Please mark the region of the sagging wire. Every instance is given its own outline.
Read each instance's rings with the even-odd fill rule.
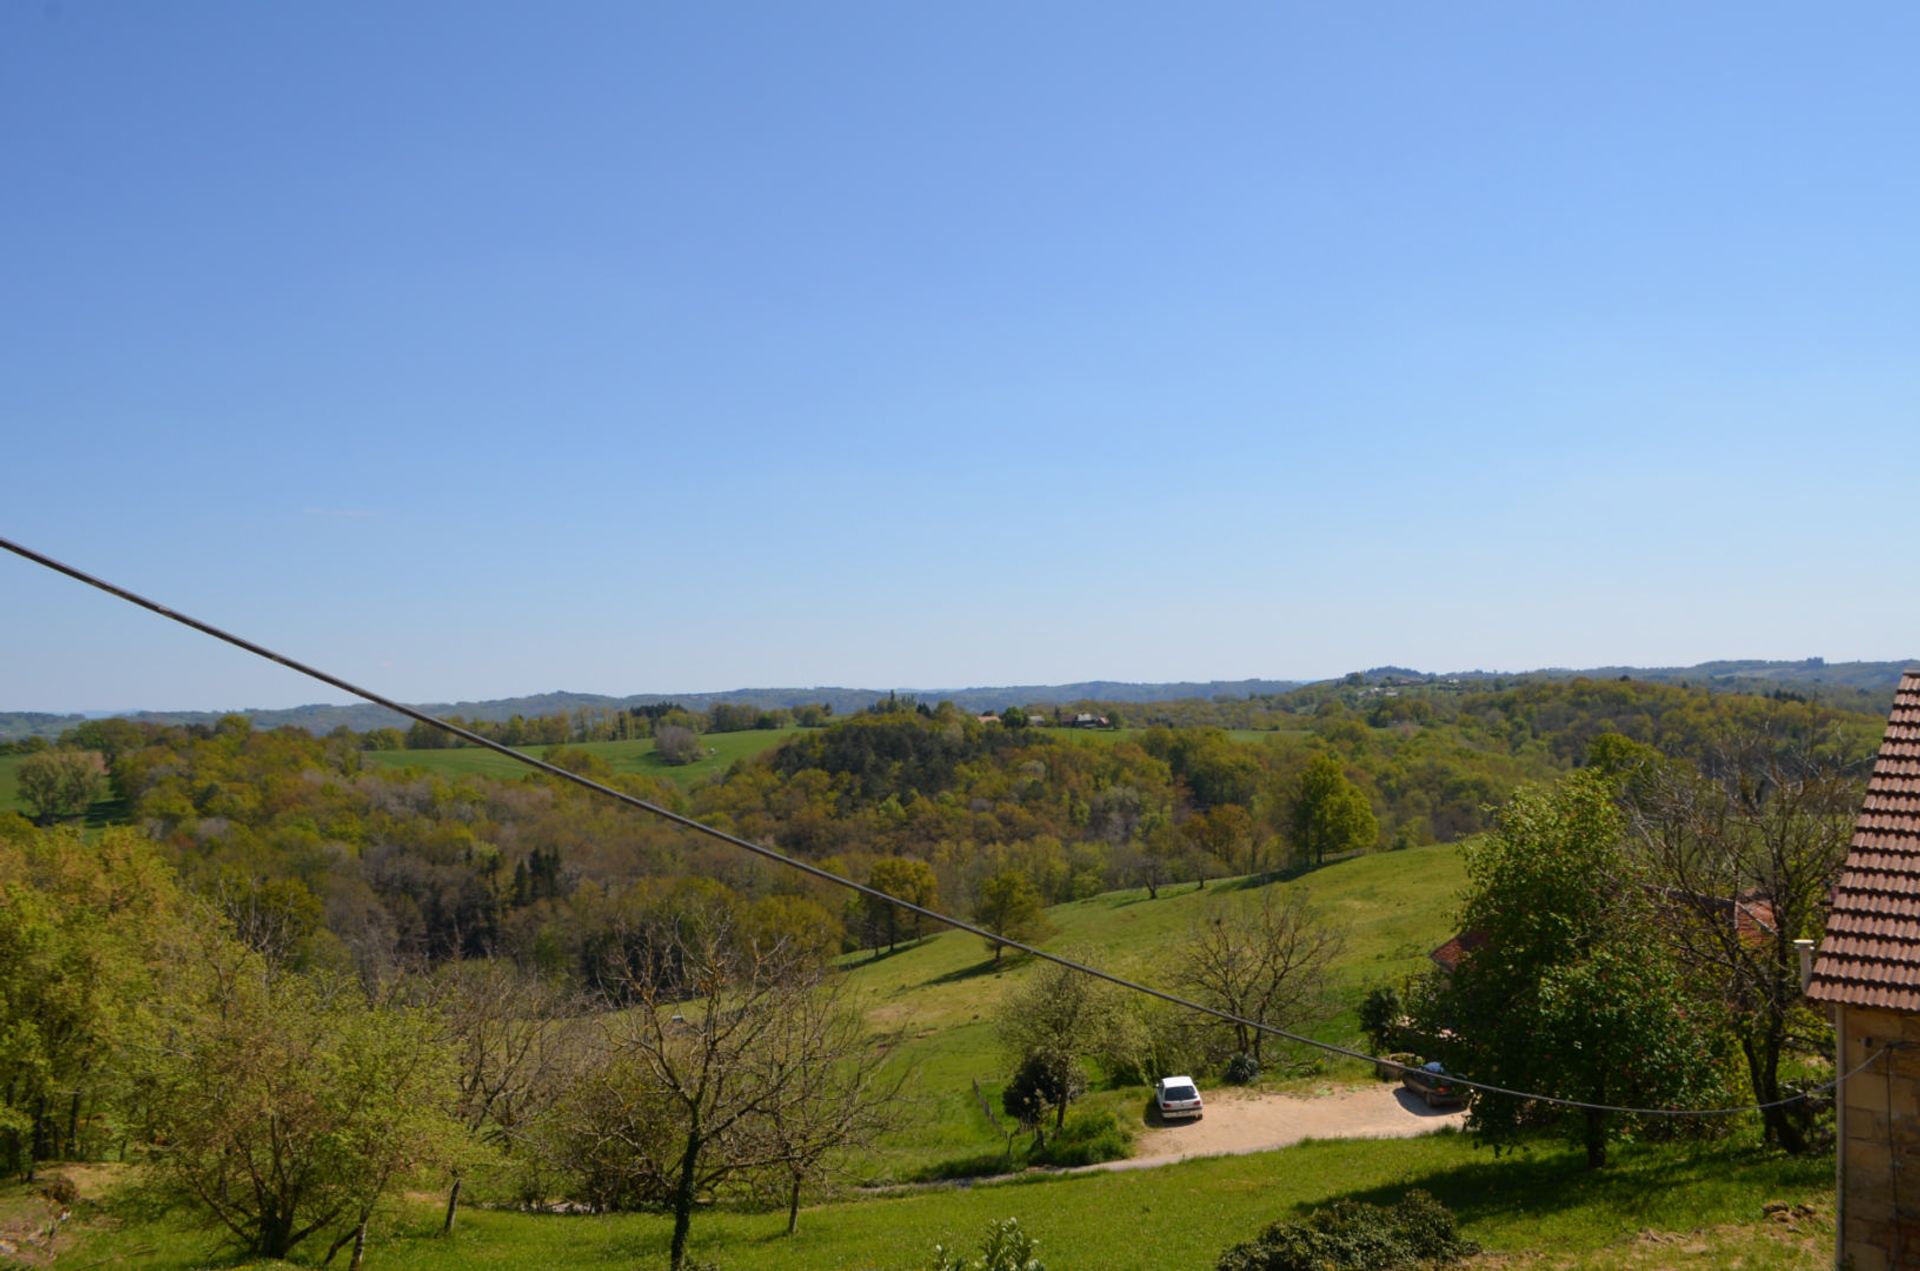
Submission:
[[[1321,1051],[1402,1073],[1418,1070],[1409,1065],[1249,1019],[992,932],[973,923],[903,899],[614,788],[357,685],[202,620],[197,619],[1,536],[0,547],[22,558],[358,698],[507,757],[526,766],[801,873],[1120,988]],[[1885,1046],[1850,1071],[1787,1098],[1765,1103],[1703,1109],[1647,1108],[1602,1104],[1508,1088],[1447,1073],[1450,1083],[1485,1093],[1573,1109],[1639,1116],[1706,1117],[1739,1115],[1794,1105],[1842,1084],[1888,1051]]]

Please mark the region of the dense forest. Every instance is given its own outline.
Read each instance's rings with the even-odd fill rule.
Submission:
[[[314,1233],[360,1245],[375,1207],[406,1178],[446,1177],[449,1225],[468,1172],[497,1165],[490,1194],[673,1212],[676,1266],[700,1197],[776,1197],[796,1222],[803,1191],[897,1119],[897,1077],[839,992],[834,957],[923,935],[912,914],[798,874],[539,772],[511,779],[436,771],[394,735],[261,730],[235,715],[207,725],[88,720],[10,764],[41,825],[0,813],[0,1168],[30,1174],[41,1160],[96,1157],[146,1142],[157,1185],[256,1252],[278,1257]],[[1760,697],[1618,679],[1492,687],[1348,684],[1289,702],[1289,727],[1244,733],[1187,720],[1179,703],[1145,726],[1080,728],[1011,708],[993,717],[890,697],[853,716],[815,719],[698,785],[615,771],[594,742],[548,742],[547,761],[919,904],[972,918],[1000,942],[1046,938],[1048,905],[1118,888],[1202,887],[1226,874],[1300,874],[1337,859],[1474,836],[1466,917],[1503,941],[1524,941],[1538,912],[1574,915],[1647,986],[1628,1002],[1595,996],[1593,1055],[1659,1040],[1671,1068],[1636,1074],[1637,1049],[1603,1068],[1649,1099],[1711,1100],[1732,1066],[1672,1021],[1709,1005],[1740,1044],[1756,1099],[1790,1090],[1798,1055],[1819,1051],[1792,1010],[1731,1009],[1760,984],[1791,1000],[1790,936],[1815,929],[1861,765],[1878,744],[1881,719],[1776,693]],[[1089,983],[1051,969],[1002,1003],[1024,1056],[1001,1096],[1008,1114],[1065,1150],[1089,1026],[1047,1023]],[[1492,1049],[1454,1058],[1481,1073],[1524,1046],[1499,1032],[1530,989],[1462,971],[1454,980],[1375,986],[1362,1016],[1378,1050],[1419,1034]],[[1715,913],[1757,880],[1771,899],[1780,938],[1739,967],[1746,989],[1695,1001],[1677,988],[1685,949],[1649,961],[1648,926],[1716,932]],[[1261,901],[1190,936],[1193,990],[1241,1015],[1265,1010],[1204,979],[1208,939],[1226,965],[1243,939],[1320,950],[1295,988],[1313,999],[1339,938],[1270,888]],[[1702,875],[1696,844],[1749,814],[1822,827],[1818,856],[1758,875],[1741,861]],[[657,703],[617,719],[573,713],[493,724],[502,735],[574,739],[580,727],[689,733],[769,725],[755,709],[728,715]],[[1230,1038],[1114,1012],[1108,1073],[1142,1074],[1139,1045],[1212,1072]],[[271,1176],[324,1179],[296,1197],[235,1171],[258,1153],[278,1154]],[[1768,1137],[1796,1152],[1811,1144],[1811,1120],[1770,1116]],[[1476,1112],[1475,1132],[1496,1141],[1543,1125]],[[720,1134],[705,1091],[745,1091]],[[1260,1038],[1239,1036],[1229,1063],[1259,1073]],[[1591,877],[1636,874],[1647,888],[1594,889]],[[1622,1127],[1589,1123],[1590,1162]],[[1595,862],[1541,879],[1527,872],[1550,860]],[[379,1150],[326,1154],[349,1139]]]
[[[1576,680],[1463,691],[1350,685],[1289,701],[1288,727],[1250,736],[1191,721],[1183,703],[1142,712],[1168,722],[1090,733],[1023,722],[1021,711],[988,722],[955,708],[887,699],[859,715],[817,723],[691,791],[652,778],[614,773],[589,747],[561,746],[548,759],[725,829],[864,881],[910,860],[924,866],[916,897],[971,916],[992,887],[1028,889],[1045,905],[1115,888],[1289,869],[1350,853],[1452,841],[1486,830],[1493,809],[1519,787],[1581,767],[1604,735],[1697,761],[1734,737],[1765,737],[1845,760],[1871,753],[1881,719],[1780,695],[1751,697],[1624,680]],[[500,954],[532,969],[591,980],[609,944],[642,913],[687,889],[716,890],[852,949],[887,938],[889,915],[540,774],[513,781],[368,763],[368,745],[405,745],[405,735],[257,731],[235,715],[209,727],[94,720],[67,730],[56,751],[99,754],[121,817],[154,842],[188,887],[213,898],[241,926],[298,945],[300,959],[370,974],[400,963]],[[574,713],[491,726],[506,741],[551,741],[619,732],[609,717]],[[748,707],[696,714],[670,704],[632,714],[639,729],[778,726]]]

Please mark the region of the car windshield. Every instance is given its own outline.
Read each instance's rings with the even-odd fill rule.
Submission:
[[[1163,1098],[1169,1101],[1190,1101],[1198,1098],[1197,1090],[1193,1086],[1187,1085],[1169,1086],[1164,1089]]]

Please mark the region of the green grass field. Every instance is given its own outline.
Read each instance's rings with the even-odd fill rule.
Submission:
[[[1005,1145],[978,1107],[970,1082],[977,1077],[993,1098],[1008,1065],[993,1034],[993,1011],[1009,988],[1034,970],[1025,958],[1007,956],[997,965],[977,937],[945,930],[876,959],[864,954],[850,956],[848,991],[876,1033],[899,1035],[898,1058],[915,1070],[907,1091],[916,1104],[908,1126],[889,1137],[869,1161],[871,1178],[903,1180],[952,1160],[988,1156]],[[1426,965],[1426,954],[1453,934],[1452,921],[1464,872],[1460,845],[1440,845],[1350,859],[1271,886],[1305,890],[1326,921],[1345,930],[1348,939],[1334,978],[1342,1009],[1309,1031],[1323,1039],[1354,1044],[1360,1039],[1354,1008],[1368,987],[1399,981]],[[1197,891],[1191,883],[1163,889],[1157,901],[1142,890],[1114,892],[1048,910],[1058,932],[1044,947],[1081,950],[1095,963],[1161,988],[1176,988],[1177,947],[1208,905],[1242,896],[1252,880],[1227,880]],[[1145,1089],[1098,1092],[1089,1102],[1141,1123]],[[1370,1076],[1362,1065],[1340,1060],[1321,1078],[1364,1080]]]
[[[655,753],[652,739],[575,744],[578,748],[602,758],[618,773],[638,773],[671,780],[687,788],[728,769],[738,759],[754,755],[796,735],[795,729],[705,733],[700,738],[702,747],[712,752],[687,765],[669,765]],[[393,750],[365,752],[367,760],[392,768],[415,767],[447,777],[475,774],[509,779],[524,775],[529,769],[507,757],[484,749],[465,747],[445,750]],[[534,756],[544,756],[554,746],[531,746],[523,749]]]
[[[0,756],[0,810],[18,812],[26,816],[27,810],[19,800],[18,772],[19,766],[28,757],[23,755]]]
[[[1280,1152],[1200,1160],[1156,1169],[1063,1176],[966,1188],[937,1187],[813,1206],[803,1211],[797,1236],[784,1236],[784,1213],[719,1210],[699,1213],[693,1225],[693,1253],[718,1268],[784,1271],[908,1270],[925,1266],[935,1241],[972,1246],[987,1221],[1013,1217],[1038,1238],[1048,1271],[1210,1268],[1226,1246],[1340,1196],[1389,1204],[1411,1187],[1425,1188],[1447,1204],[1500,1266],[1615,1269],[1687,1267],[1809,1271],[1831,1264],[1831,1160],[1781,1158],[1743,1137],[1702,1144],[1626,1146],[1607,1171],[1588,1172],[1578,1152],[1555,1144],[1497,1158],[1456,1133],[1414,1139],[1306,1143]],[[671,1224],[658,1215],[558,1216],[468,1209],[452,1237],[439,1236],[435,1203],[422,1192],[376,1235],[367,1265],[423,1271],[499,1267],[651,1268],[664,1266]],[[57,1266],[201,1267],[221,1258],[218,1236],[111,1201],[85,1209]],[[1759,1206],[1769,1200],[1811,1204],[1821,1215],[1792,1229],[1763,1221]],[[300,1248],[300,1265],[316,1265],[325,1246]]]

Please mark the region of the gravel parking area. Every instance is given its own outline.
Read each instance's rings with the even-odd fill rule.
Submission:
[[[1203,1090],[1207,1114],[1198,1121],[1160,1124],[1156,1117],[1140,1137],[1134,1157],[1083,1168],[1111,1170],[1154,1167],[1201,1156],[1237,1154],[1281,1148],[1306,1139],[1409,1137],[1464,1123],[1464,1109],[1430,1109],[1422,1099],[1394,1085],[1381,1084],[1307,1097],[1272,1094],[1251,1094],[1230,1090]]]

